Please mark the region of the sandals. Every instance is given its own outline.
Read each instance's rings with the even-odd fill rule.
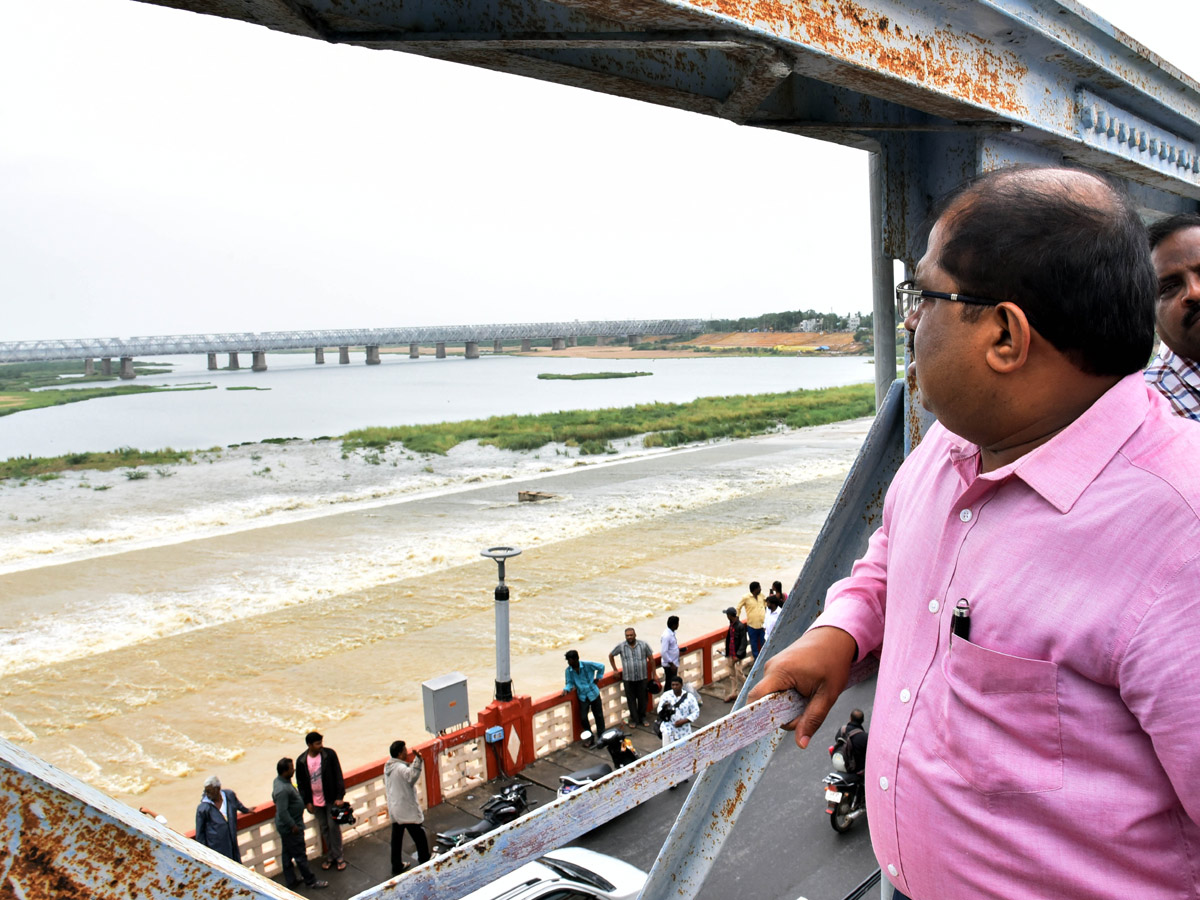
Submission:
[[[346,861],[343,859],[335,862],[331,860],[325,860],[321,862],[320,866],[322,870],[328,870],[335,867],[339,871],[346,869],[347,865]]]

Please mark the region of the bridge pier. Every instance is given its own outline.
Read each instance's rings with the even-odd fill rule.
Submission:
[[[119,378],[126,380],[130,380],[135,378],[135,374],[133,366],[133,357],[120,357],[120,367]]]
[[[228,364],[227,368],[230,370],[239,370],[240,368],[239,357],[238,352],[230,352],[228,356]]]
[[[578,346],[578,336],[571,336],[567,338],[567,347],[574,347]]]
[[[521,340],[521,352],[526,353],[531,352],[531,340],[527,338]]]
[[[366,365],[379,365],[381,361],[379,353],[379,345],[366,345]]]
[[[265,351],[257,351],[252,351],[252,371],[257,372],[267,371],[267,365],[265,355]]]
[[[503,353],[503,343],[500,339],[493,340],[493,353]]]
[[[566,342],[565,338],[559,337],[552,338],[552,351],[558,351],[566,349]]]
[[[109,356],[101,359],[101,370],[103,375],[112,376],[112,360]]]
[[[94,360],[91,358],[85,358],[85,376],[93,376],[95,373],[95,369]]]
[[[314,351],[315,357],[315,364],[325,364],[324,347],[316,347]]]
[[[637,334],[630,334],[627,338],[629,347],[631,347],[642,342],[642,336]]]
[[[608,341],[608,337],[599,334],[596,338],[596,342],[595,346],[600,347],[607,346]]]
[[[213,352],[209,352],[207,355],[207,371],[217,371],[219,367],[217,360],[217,353]]]
[[[446,358],[446,349],[445,342],[437,342],[435,345],[435,358],[440,359]]]
[[[479,346],[478,342],[468,341],[465,344],[464,354],[466,359],[476,359],[480,358]]]
[[[419,343],[415,342],[411,342],[409,348],[409,359],[418,359],[420,355],[420,350]]]
[[[345,365],[350,363],[349,354],[349,346],[339,346],[339,364]]]

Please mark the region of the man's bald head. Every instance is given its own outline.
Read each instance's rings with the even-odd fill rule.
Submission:
[[[946,236],[937,263],[957,281],[961,293],[1014,303],[1023,310],[1040,335],[1084,373],[1124,376],[1142,368],[1150,355],[1153,339],[1156,281],[1142,221],[1126,192],[1100,175],[1076,169],[1022,166],[997,170],[966,183],[942,200],[935,212]],[[982,315],[983,308],[964,306],[962,313],[968,317]]]

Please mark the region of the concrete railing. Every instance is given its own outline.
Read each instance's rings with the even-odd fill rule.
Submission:
[[[484,733],[491,725],[500,724],[501,712],[494,703],[479,714],[480,721],[412,748],[424,759],[424,778],[416,782],[417,798],[424,809],[473,789],[494,778],[514,775],[533,761],[565,748],[579,737],[581,726],[574,694],[555,693],[536,700],[520,697],[503,707],[519,707],[519,715],[504,718],[505,739],[492,751],[484,740]],[[383,779],[384,760],[345,773],[346,797],[353,809],[357,824],[342,829],[345,844],[389,825]],[[275,805],[266,804],[239,818],[238,840],[243,864],[271,877],[279,873],[279,838],[274,826]],[[680,671],[684,681],[701,687],[729,676],[730,666],[724,655],[725,628],[682,643],[687,652],[681,652]],[[606,722],[621,722],[626,716],[626,703],[619,672],[608,672],[600,682],[602,706]],[[306,849],[310,860],[324,852],[314,820],[305,825]]]

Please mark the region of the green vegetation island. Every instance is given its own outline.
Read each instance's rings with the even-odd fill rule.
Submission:
[[[71,385],[111,382],[117,380],[117,376],[100,374],[86,375],[84,363],[80,361],[17,363],[0,365],[0,417],[22,411],[108,397],[153,392],[172,392],[216,389],[214,385],[204,384],[171,387],[147,385],[122,385],[113,387],[81,388],[76,387],[53,389],[64,384],[63,376],[69,377]],[[134,361],[134,370],[137,375],[152,375],[170,373],[171,364]]]
[[[649,372],[591,372],[589,373],[561,374],[549,373],[541,373],[536,377],[540,380],[598,380],[640,377],[647,377],[653,374]]]
[[[345,454],[358,450],[379,450],[400,442],[410,452],[443,455],[460,443],[473,440],[507,450],[535,450],[553,442],[577,448],[581,456],[615,453],[610,441],[642,435],[644,447],[666,447],[727,438],[739,438],[869,416],[874,413],[874,388],[870,383],[843,387],[764,394],[701,398],[688,403],[653,403],[621,408],[568,411],[535,415],[512,415],[460,422],[407,426],[377,427],[354,430],[338,438],[321,437],[314,440],[340,440]],[[138,478],[137,467],[192,462],[195,454],[220,453],[221,447],[200,451],[183,451],[166,448],[149,452],[126,447],[111,452],[84,452],[55,457],[19,457],[0,462],[0,480],[53,480],[63,471],[129,469],[127,477]],[[299,438],[274,438],[260,443],[286,443]]]

